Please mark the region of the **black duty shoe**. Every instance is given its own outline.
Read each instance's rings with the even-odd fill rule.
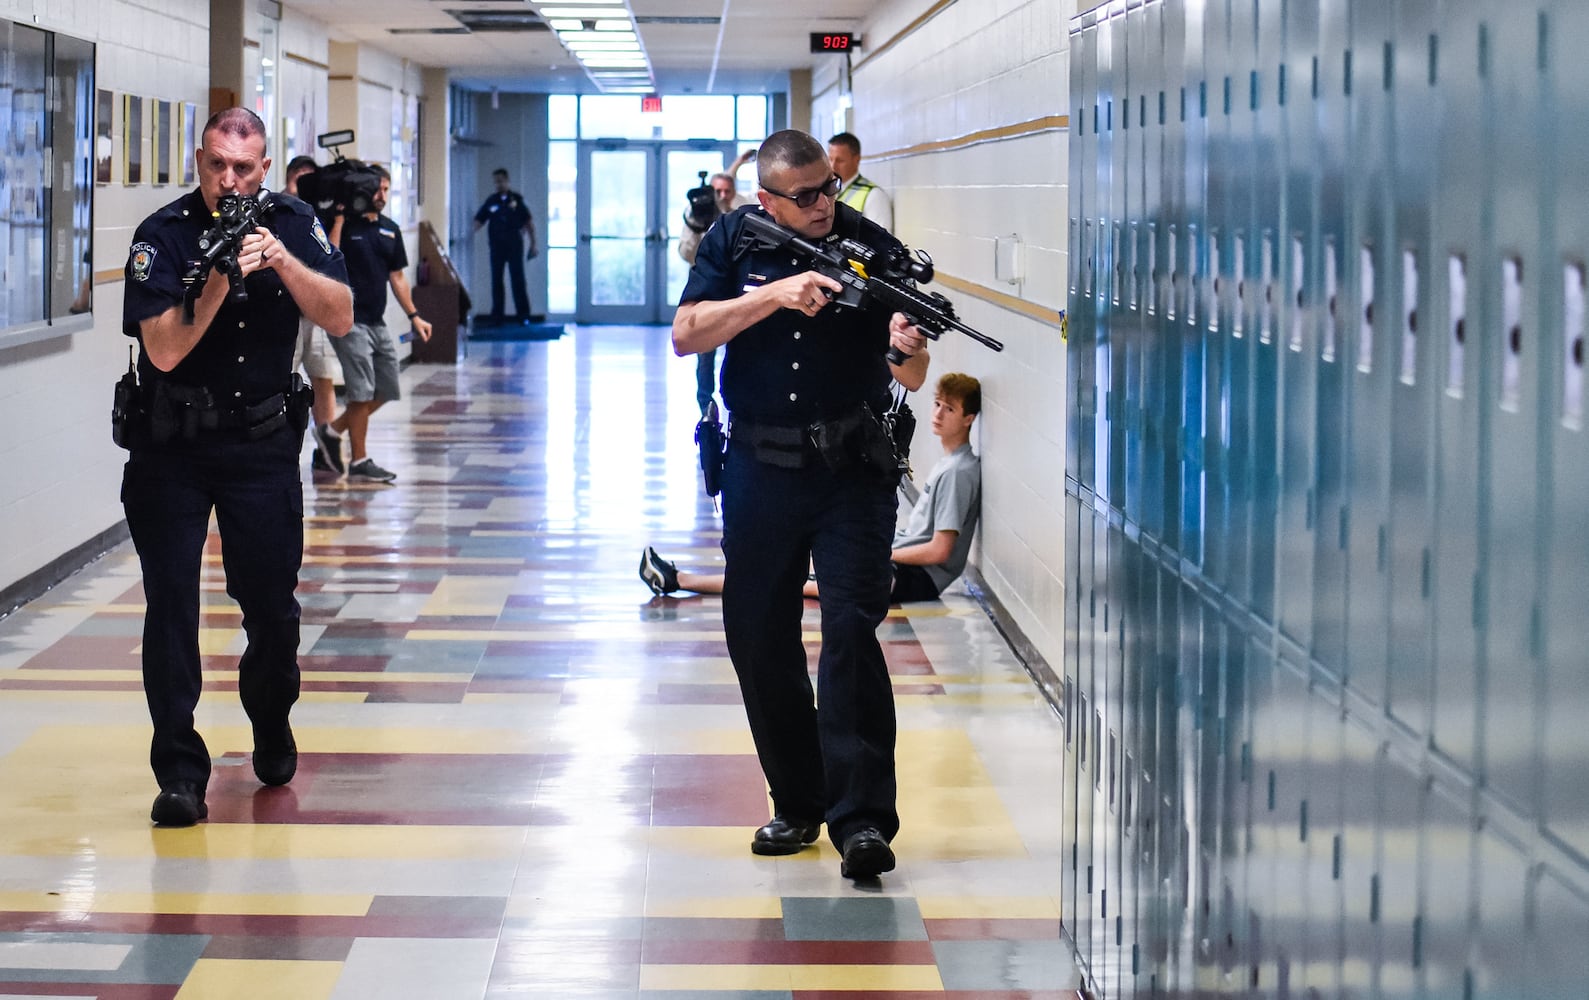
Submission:
[[[319,458],[329,466],[325,471],[331,471],[339,475],[346,471],[346,466],[342,451],[342,438],[323,425],[317,424],[312,428]]]
[[[284,721],[277,727],[254,726],[255,749],[251,760],[257,779],[267,786],[277,786],[284,785],[291,781],[296,772],[298,756],[295,740],[290,725]]]
[[[857,880],[872,878],[895,868],[896,858],[887,841],[877,829],[870,827],[863,827],[845,839],[842,851],[841,873],[843,877]]]
[[[190,827],[208,816],[203,790],[194,782],[178,781],[163,789],[154,801],[151,812],[151,819],[156,825],[171,827]]]
[[[764,856],[780,856],[798,853],[802,848],[815,842],[820,832],[821,821],[810,821],[791,820],[776,814],[771,821],[756,831],[751,846],[752,853]]]
[[[639,570],[640,577],[650,588],[655,595],[660,596],[672,594],[680,589],[677,570],[674,564],[663,559],[655,552],[654,548],[648,546],[643,552]]]

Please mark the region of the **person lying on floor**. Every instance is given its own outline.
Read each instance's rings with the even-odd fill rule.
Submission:
[[[893,582],[891,603],[934,600],[963,572],[980,510],[980,464],[969,443],[970,429],[980,410],[980,382],[974,377],[960,373],[946,373],[937,382],[930,426],[943,445],[944,455],[932,468],[904,526],[897,530],[892,543]],[[722,593],[723,574],[682,571],[648,545],[642,554],[639,575],[657,597],[681,592]],[[804,586],[804,595],[811,599],[818,595],[818,583],[813,576]]]

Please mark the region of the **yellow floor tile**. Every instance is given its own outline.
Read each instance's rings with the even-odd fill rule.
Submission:
[[[340,962],[199,959],[174,1000],[323,1000],[330,997],[342,970]]]

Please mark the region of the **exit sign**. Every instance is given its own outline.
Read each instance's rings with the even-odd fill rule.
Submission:
[[[860,46],[859,37],[852,33],[842,32],[811,32],[810,37],[810,51],[814,53],[829,52],[847,52]]]
[[[663,110],[662,99],[659,95],[652,94],[643,96],[641,103],[641,113],[661,113]]]

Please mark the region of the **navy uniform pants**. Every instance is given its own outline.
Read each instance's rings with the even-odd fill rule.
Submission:
[[[150,765],[162,789],[177,781],[192,781],[204,789],[210,776],[211,756],[193,721],[202,685],[200,646],[202,558],[212,509],[218,523],[227,593],[240,605],[247,644],[238,666],[240,700],[253,724],[266,728],[284,723],[299,693],[298,648],[300,608],[294,594],[303,548],[303,495],[298,463],[301,435],[286,426],[262,440],[247,443],[234,435],[132,452],[124,470],[122,499],[130,532],[141,562],[146,603],[142,656],[144,687],[153,725]]]
[[[504,301],[503,272],[505,268],[510,280],[517,319],[528,319],[530,312],[524,269],[524,247],[516,232],[510,240],[490,239],[491,305],[491,317],[503,318]]]
[[[895,766],[896,719],[891,682],[876,632],[887,612],[891,582],[890,548],[896,513],[895,489],[875,481],[835,476],[821,465],[791,470],[764,464],[731,442],[725,465],[722,493],[726,566],[722,602],[727,645],[738,679],[756,749],[777,812],[797,820],[824,819],[835,846],[861,826],[874,826],[890,840],[899,828]],[[802,638],[803,588],[809,560],[820,581],[821,643],[814,694]]]

